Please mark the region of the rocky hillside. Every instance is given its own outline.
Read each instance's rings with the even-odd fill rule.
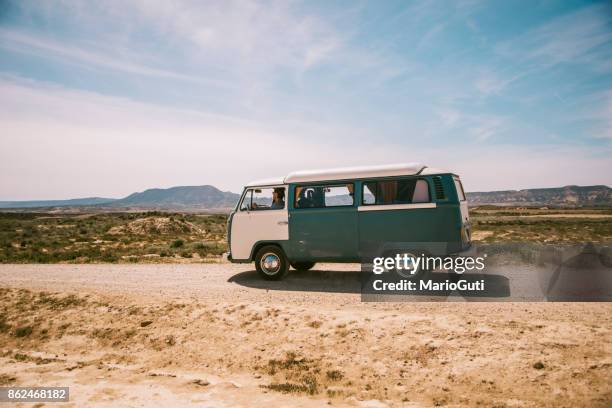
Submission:
[[[93,198],[62,200],[24,201],[0,201],[0,208],[12,209],[35,208],[56,208],[62,211],[68,211],[72,209],[76,211],[84,210],[93,211],[120,211],[124,209],[137,210],[146,210],[150,209],[159,210],[187,211],[198,210],[225,210],[234,207],[240,196],[235,193],[222,191],[213,186],[207,185],[200,186],[185,186],[162,189],[156,188],[134,193],[124,198],[118,199]]]
[[[511,205],[577,207],[590,206],[612,206],[612,190],[609,186],[599,185],[597,186],[568,186],[556,188],[551,188],[482,192],[477,192],[467,193],[467,197],[470,205]]]
[[[122,199],[113,202],[109,206],[116,207],[144,208],[151,209],[170,209],[174,210],[189,209],[217,209],[234,207],[239,198],[238,194],[230,192],[224,192],[213,186],[207,185],[201,186],[190,186],[174,187],[166,189],[151,189],[138,193],[134,193]]]

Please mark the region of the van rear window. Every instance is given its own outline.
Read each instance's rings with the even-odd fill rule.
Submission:
[[[461,201],[465,201],[467,199],[466,198],[462,184],[459,178],[454,178],[454,182],[457,193],[460,202]]]
[[[423,203],[430,202],[429,186],[426,180],[422,179],[398,179],[396,180],[375,181],[363,182],[363,188],[362,201],[363,205],[383,205],[400,204]]]
[[[295,195],[294,208],[322,208],[344,206],[352,206],[354,202],[354,188],[353,184],[343,184],[341,185],[304,186],[296,186],[295,191]]]

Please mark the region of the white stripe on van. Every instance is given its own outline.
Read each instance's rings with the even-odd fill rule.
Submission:
[[[404,209],[408,210],[417,209],[436,208],[437,204],[435,203],[414,203],[412,204],[405,204],[383,205],[373,205],[359,206],[357,211],[375,211],[396,210],[400,210]]]

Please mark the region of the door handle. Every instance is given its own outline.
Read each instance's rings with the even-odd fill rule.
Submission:
[[[276,223],[279,225],[288,225],[288,221],[280,221]]]

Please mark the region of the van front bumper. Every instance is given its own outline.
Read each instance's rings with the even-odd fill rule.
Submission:
[[[232,263],[249,263],[252,262],[248,259],[234,259],[231,254],[230,252],[227,252],[222,255],[223,260],[226,260]]]

